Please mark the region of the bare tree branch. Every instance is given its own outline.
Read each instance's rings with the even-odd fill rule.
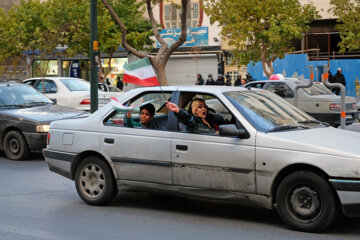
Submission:
[[[190,0],[181,0],[182,5],[181,20],[181,34],[178,40],[168,48],[163,57],[162,62],[166,63],[168,60],[173,51],[179,47],[179,46],[185,42],[187,36],[186,27],[186,20],[187,10]]]
[[[146,57],[146,55],[142,54],[132,47],[126,42],[126,28],[125,26],[112,7],[108,2],[107,0],[102,0],[102,1],[104,5],[109,11],[114,19],[120,27],[122,35],[121,33],[121,36],[122,46],[137,57],[142,58]]]
[[[157,29],[157,24],[155,19],[154,16],[151,3],[153,1],[149,0],[146,0],[148,15],[150,19],[152,27],[153,32],[155,37],[159,42],[161,46],[156,57],[156,62],[160,62],[161,58],[164,53],[168,48],[168,45],[163,39],[160,35]]]

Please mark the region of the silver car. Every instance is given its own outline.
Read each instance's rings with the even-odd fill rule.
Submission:
[[[360,215],[360,133],[338,129],[324,125],[271,92],[258,89],[249,89],[240,87],[214,86],[189,86],[185,87],[168,86],[135,89],[121,95],[118,100],[123,106],[136,107],[150,100],[155,107],[154,123],[157,127],[150,129],[125,127],[124,122],[125,113],[110,103],[86,118],[70,120],[60,120],[51,123],[47,148],[43,151],[50,170],[74,180],[78,194],[89,205],[107,205],[116,195],[120,189],[134,188],[146,191],[157,191],[231,201],[241,204],[269,209],[276,209],[285,223],[295,229],[303,231],[320,231],[331,225],[339,212],[350,217]],[[187,110],[193,98],[204,98],[208,106],[208,113],[217,123],[218,132],[214,133],[192,130],[179,123],[177,116],[172,112],[168,112],[164,102],[168,100]],[[136,109],[132,114],[134,122],[138,116]]]
[[[30,85],[37,90],[41,92],[51,99],[56,101],[57,104],[61,105],[75,108],[81,110],[90,111],[90,82],[84,79],[79,78],[65,77],[47,77],[43,78],[40,77],[36,78],[32,78],[24,80],[23,82]],[[98,102],[99,108],[109,102],[111,97],[116,97],[122,94],[122,91],[118,92],[105,92],[99,89],[98,94]]]
[[[326,122],[334,126],[340,125],[341,97],[336,95],[331,91],[321,82],[315,82],[310,88],[302,88],[298,90],[298,107],[320,121]],[[264,80],[251,82],[245,85],[245,87],[252,87],[265,89],[274,92],[292,104],[294,104],[294,90],[296,85],[307,83],[305,80],[300,80],[293,78],[286,78],[283,80]],[[346,124],[353,124],[357,119],[359,113],[356,98],[348,96],[345,98],[346,110]]]

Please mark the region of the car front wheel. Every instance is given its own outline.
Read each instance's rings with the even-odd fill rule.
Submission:
[[[5,135],[4,140],[4,150],[5,154],[9,159],[16,160],[21,160],[26,159],[29,154],[29,151],[27,143],[24,137],[20,132],[16,131],[10,131]]]
[[[75,175],[75,183],[77,191],[80,197],[87,203],[91,205],[104,205],[109,203],[115,197],[117,193],[117,189],[113,175],[110,169],[106,163],[97,157],[91,156],[86,158],[78,165]]]
[[[322,177],[312,172],[306,171],[298,171],[300,172],[295,172],[287,176],[280,184],[276,194],[276,199],[278,212],[283,221],[292,228],[297,230],[311,232],[317,232],[323,230],[332,224],[336,217],[337,207],[335,194],[328,182]]]

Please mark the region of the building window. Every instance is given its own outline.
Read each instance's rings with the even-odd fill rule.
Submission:
[[[230,66],[231,64],[232,66],[232,62],[234,58],[234,57],[232,53],[228,53],[226,54],[225,55],[225,59],[226,65]]]
[[[181,26],[181,18],[180,20],[181,13],[181,9],[176,8],[170,1],[164,1],[163,4],[163,16],[162,16],[164,23],[164,27],[167,28],[180,28]],[[198,2],[202,0],[192,0],[191,4],[189,9],[188,7],[186,23],[187,21],[187,27],[197,27],[199,24],[200,11],[202,11],[199,6],[201,4]],[[173,2],[180,5],[180,1],[175,1]]]
[[[224,75],[229,75],[231,81],[232,80],[234,82],[239,74],[239,72],[237,71],[229,71]]]

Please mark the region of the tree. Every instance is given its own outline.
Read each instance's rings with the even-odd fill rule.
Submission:
[[[23,62],[27,67],[28,77],[30,77],[30,68],[33,60],[38,57],[37,55],[46,51],[48,44],[46,44],[49,35],[45,23],[42,18],[46,10],[40,2],[39,0],[28,0],[30,1],[21,0],[19,5],[13,5],[9,11],[4,22],[2,22],[3,26],[2,39],[2,50],[6,56],[11,56],[16,58]]]
[[[121,37],[121,45],[131,53],[140,58],[148,57],[151,63],[155,69],[160,83],[160,85],[167,85],[167,80],[165,71],[165,67],[171,55],[181,44],[185,42],[186,38],[186,17],[189,5],[190,0],[181,0],[181,6],[176,6],[182,9],[180,16],[181,22],[181,33],[179,39],[174,43],[170,46],[163,40],[159,33],[158,25],[154,17],[153,8],[153,0],[145,0],[146,4],[147,11],[151,24],[153,33],[156,39],[161,45],[155,57],[152,57],[139,51],[127,41],[127,27],[123,18],[117,14],[112,5],[106,0],[102,0],[103,4],[109,11],[115,21],[120,28],[122,34]],[[157,1],[154,2],[157,3]]]
[[[144,9],[144,3],[136,0],[122,0],[120,1],[111,1],[115,12],[119,15],[127,27],[128,33],[126,36],[126,41],[137,49],[142,50],[152,50],[153,41],[149,38],[153,35],[152,31],[152,27],[148,20],[143,17]],[[121,43],[121,31],[113,20],[108,10],[103,5],[99,5],[98,10],[99,16],[98,20],[99,24],[98,32],[99,40],[99,48],[100,52],[109,54],[109,67],[107,71],[102,71],[101,64],[99,74],[104,72],[105,78],[111,70],[111,60],[114,53],[118,50]]]
[[[222,28],[221,35],[229,38],[229,44],[235,48],[234,55],[234,60],[237,65],[247,64],[251,62],[262,62],[264,72],[269,78],[273,73],[273,68],[272,63],[277,58],[283,58],[287,52],[292,51],[292,40],[301,38],[303,33],[307,31],[309,23],[319,17],[315,7],[309,4],[301,5],[298,0],[227,0],[209,0],[204,9],[214,23],[217,20]]]
[[[338,45],[340,48],[340,52],[350,51],[355,50],[360,50],[360,26],[358,23],[360,19],[360,0],[352,0],[354,1],[346,0],[331,0],[330,3],[333,6],[328,10],[338,17],[336,28],[340,33],[341,41]]]

